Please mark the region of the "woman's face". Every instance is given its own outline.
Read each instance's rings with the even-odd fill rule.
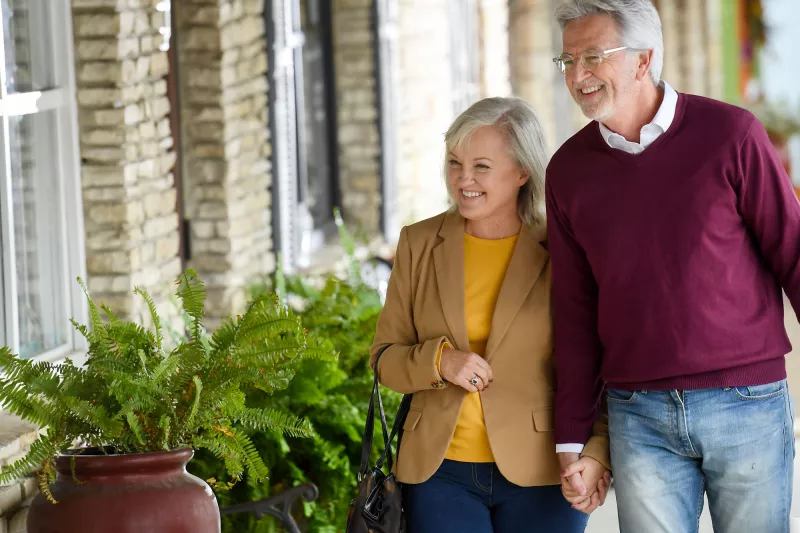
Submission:
[[[517,213],[517,200],[520,188],[527,182],[528,177],[511,156],[505,136],[497,127],[485,126],[477,129],[463,146],[448,153],[448,186],[462,216],[470,221],[479,221],[497,217],[504,218]]]

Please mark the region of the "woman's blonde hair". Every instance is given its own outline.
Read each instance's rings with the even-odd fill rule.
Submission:
[[[491,126],[499,128],[506,136],[510,154],[517,164],[530,177],[520,190],[517,203],[519,216],[524,223],[534,228],[539,227],[544,228],[546,224],[544,197],[545,187],[545,172],[548,161],[547,143],[542,125],[533,107],[521,98],[511,97],[494,97],[480,100],[471,106],[456,119],[445,134],[445,150],[444,173],[447,182],[449,153],[467,143],[474,132],[480,127]]]

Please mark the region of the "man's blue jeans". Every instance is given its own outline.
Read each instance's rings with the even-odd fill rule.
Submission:
[[[706,491],[715,533],[789,533],[789,519],[792,497],[794,447],[793,424],[793,406],[785,380],[766,385],[682,391],[608,391],[609,426],[611,454],[621,533],[696,533]]]
[[[573,509],[562,495],[560,486],[521,487],[511,483],[503,477],[494,463],[470,463],[445,460],[433,477],[421,484],[404,484],[404,507],[407,514],[409,533],[583,533],[588,519],[587,515]]]

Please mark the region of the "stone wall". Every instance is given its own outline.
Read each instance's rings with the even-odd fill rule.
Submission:
[[[511,94],[511,84],[509,58],[509,12],[507,0],[479,0],[478,11],[479,46],[480,56],[480,97],[505,96]]]
[[[183,177],[185,216],[190,225],[188,264],[205,280],[208,293],[208,325],[213,328],[222,319],[242,309],[246,301],[246,285],[274,269],[269,190],[271,179],[268,115],[267,53],[263,14],[265,0],[181,0],[176,6],[182,132]]]
[[[656,3],[662,23],[662,30],[664,42],[664,66],[661,77],[678,91],[685,91],[684,74],[681,58],[681,38],[683,37],[681,29],[681,15],[678,6],[678,0],[658,0]]]
[[[0,485],[0,533],[25,533],[28,510],[31,498],[38,492],[38,479],[34,476],[29,476],[5,485]],[[35,441],[39,433],[38,429],[7,413],[0,412],[0,467],[12,464],[28,453],[31,444]]]
[[[552,64],[552,58],[559,53],[555,51],[555,42],[560,42],[560,32],[553,17],[553,7],[550,0],[517,0],[512,3],[510,10],[510,48],[511,82],[514,94],[527,100],[535,108],[543,125],[551,150],[557,148],[555,139],[559,139],[555,101],[555,90],[566,90],[563,86],[562,76]]]
[[[172,281],[180,272],[178,218],[176,211],[176,192],[172,170],[176,160],[168,116],[170,109],[165,78],[169,68],[167,55],[157,48],[162,40],[158,30],[165,25],[164,13],[156,10],[152,0],[72,0],[79,116],[83,198],[86,238],[86,262],[89,288],[96,299],[105,302],[119,315],[138,318],[144,309],[143,301],[131,293],[135,285],[151,292],[165,314],[173,310],[166,297],[172,290]]]
[[[371,11],[372,0],[333,0],[333,30],[336,98],[337,102],[339,176],[343,213],[348,224],[352,224],[370,234],[378,233],[380,226],[381,194],[381,180],[379,166],[380,142],[377,123],[378,119],[374,48],[375,36],[372,28]]]
[[[681,76],[684,85],[683,90],[689,93],[706,96],[709,92],[709,86],[707,57],[705,17],[705,0],[679,0],[678,5],[680,26],[679,30],[680,42],[679,46],[681,67],[682,71]]]
[[[444,154],[443,136],[456,113],[453,97],[449,32],[461,29],[451,27],[449,16],[450,11],[449,0],[398,0],[398,85],[399,97],[398,162],[397,167],[399,216],[401,224],[408,224],[434,215],[446,209],[448,204],[446,187],[443,178]]]

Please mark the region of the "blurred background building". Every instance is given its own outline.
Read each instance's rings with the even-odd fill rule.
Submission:
[[[551,16],[557,0],[1,0],[0,107],[2,111],[0,191],[0,295],[0,340],[25,356],[58,359],[78,347],[67,318],[86,319],[77,276],[84,276],[93,295],[122,315],[140,317],[142,303],[131,293],[135,285],[149,290],[163,311],[170,313],[171,282],[185,266],[195,268],[208,285],[211,324],[243,307],[248,283],[275,270],[278,259],[291,272],[325,265],[337,254],[333,208],[339,206],[348,224],[374,242],[394,243],[401,226],[435,214],[448,205],[442,176],[444,131],[457,114],[480,97],[516,94],[532,102],[544,121],[553,150],[585,123],[550,59],[561,52],[560,33]],[[794,57],[800,13],[798,0],[657,0],[666,39],[665,79],[679,90],[743,104],[774,103],[774,141],[780,150],[797,127],[785,114],[800,107],[800,82]]]

